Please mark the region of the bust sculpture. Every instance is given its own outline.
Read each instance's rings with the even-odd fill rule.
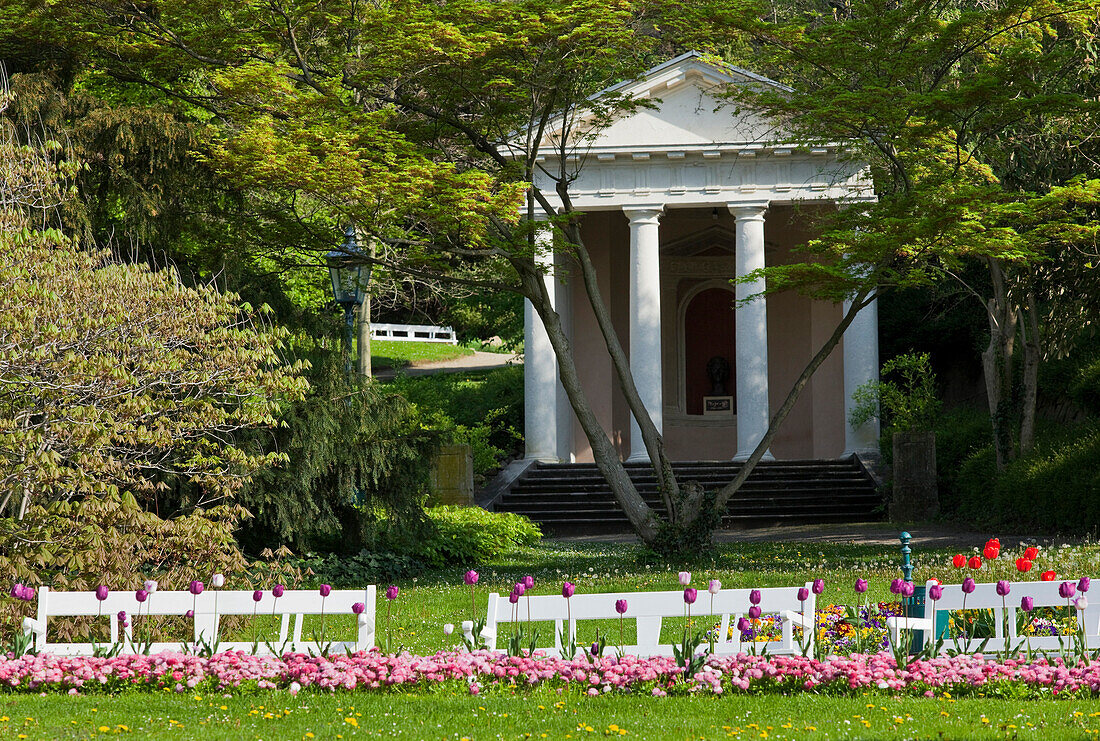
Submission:
[[[706,366],[706,371],[712,386],[710,395],[717,396],[723,396],[727,394],[726,385],[730,375],[730,366],[728,360],[723,356],[718,355],[709,359]]]

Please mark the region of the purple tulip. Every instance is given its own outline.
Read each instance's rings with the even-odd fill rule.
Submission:
[[[571,598],[575,593],[575,585],[572,583],[567,581],[562,584],[562,596],[567,599]]]
[[[117,614],[117,620],[120,622],[125,622],[127,619],[127,613],[124,611],[119,611]]]
[[[934,601],[937,601],[941,599],[943,594],[943,589],[941,585],[936,584],[929,588],[928,593],[929,597]]]
[[[761,598],[761,593],[759,589],[754,589],[750,591],[749,600],[751,604],[756,605],[760,604]]]
[[[754,620],[759,619],[762,613],[761,608],[757,605],[752,605],[748,610],[748,615],[750,619]]]
[[[809,590],[805,587],[800,587],[797,591],[797,598],[801,603],[808,599],[809,595]]]
[[[868,583],[865,579],[857,578],[855,582],[855,592],[862,594],[866,592],[868,588]]]
[[[520,595],[513,590],[509,595],[509,602],[513,604],[518,603]]]
[[[327,584],[322,584],[319,589],[320,596],[327,598],[330,594],[332,589],[331,585]]]
[[[23,595],[22,599],[29,602],[34,600],[36,596],[36,589],[29,586],[25,586],[23,591]]]
[[[968,577],[963,580],[961,587],[962,591],[966,594],[969,594],[974,592],[976,588],[976,583],[972,578]]]
[[[525,589],[532,589],[534,585],[534,579],[532,575],[527,575],[523,577],[522,581],[524,585]]]
[[[996,584],[996,591],[998,595],[1003,597],[1009,595],[1011,588],[1010,582],[1006,580],[999,580]]]
[[[894,578],[891,582],[890,588],[889,589],[892,594],[901,595],[903,580],[899,578]]]
[[[189,589],[190,593],[196,596],[202,593],[204,589],[204,585],[203,582],[194,580],[190,582]]]
[[[1082,577],[1079,581],[1077,586],[1077,590],[1082,593],[1087,593],[1090,587],[1091,581],[1089,577]]]
[[[189,618],[193,618],[195,613],[193,609],[190,609],[185,612],[185,617]]]
[[[1069,582],[1062,582],[1059,587],[1059,595],[1064,599],[1070,599],[1076,594],[1076,586]]]
[[[721,589],[721,583],[718,579],[713,579],[708,582],[708,592],[713,595],[717,594]]]
[[[697,590],[693,588],[686,588],[683,594],[684,602],[689,605],[694,604],[697,598]]]
[[[819,578],[813,581],[811,589],[815,595],[821,595],[824,591],[825,587],[825,583],[823,579]]]
[[[138,589],[135,593],[135,598],[139,603],[143,603],[149,598],[149,594],[146,590],[142,589]]]
[[[626,613],[628,606],[626,599],[618,599],[615,604],[615,609],[617,613],[621,615]]]
[[[1031,596],[1026,596],[1021,599],[1021,609],[1027,612],[1031,612],[1034,608],[1034,600]]]
[[[594,656],[598,655],[600,650],[598,642],[594,642],[590,649],[590,653]]]
[[[258,603],[262,600],[263,596],[263,592],[260,590],[255,590],[252,596],[253,600]]]
[[[526,591],[526,587],[523,581],[515,583],[514,587],[512,591],[518,595],[516,596],[523,596]]]
[[[272,593],[275,598],[280,598],[284,595],[285,591],[285,586],[280,584],[276,584],[272,589]]]
[[[24,585],[21,583],[14,583],[10,590],[10,595],[14,598],[22,600],[23,598],[22,596],[24,592]]]
[[[109,590],[107,586],[103,585],[99,585],[95,590],[95,594],[96,598],[100,601],[106,600],[109,594]]]
[[[912,597],[915,592],[915,587],[913,583],[906,581],[902,581],[900,588],[900,592],[901,596],[906,597]]]
[[[475,570],[470,570],[465,573],[464,578],[465,584],[470,586],[478,584],[479,574]]]
[[[399,592],[399,588],[395,585],[390,585],[387,589],[385,595],[386,599],[391,601],[397,598]]]
[[[740,617],[737,623],[737,627],[739,631],[743,634],[747,633],[752,630],[752,625],[748,619],[744,617]]]
[[[352,605],[352,612],[357,615],[362,614],[365,610],[365,604],[361,602],[357,602]]]

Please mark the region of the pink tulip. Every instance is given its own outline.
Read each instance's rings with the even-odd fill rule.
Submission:
[[[721,589],[721,582],[716,579],[711,579],[708,584],[708,592],[713,595],[716,595]]]
[[[903,580],[899,578],[894,578],[891,582],[890,588],[889,589],[892,594],[899,595],[901,594]]]
[[[513,592],[518,596],[524,596],[526,589],[525,584],[521,581],[514,584]]]
[[[470,586],[474,585],[478,583],[479,575],[475,570],[470,570],[465,573],[464,578],[465,584]]]
[[[525,589],[532,589],[534,585],[534,579],[532,575],[528,575],[523,577],[522,581],[524,585]]]
[[[514,590],[509,594],[509,601],[512,605],[518,603],[520,595]]]
[[[690,584],[691,576],[690,572],[684,571],[678,572],[678,578],[679,582],[682,586],[686,586]]]
[[[900,588],[901,590],[900,594],[904,597],[912,597],[915,592],[915,587],[913,583],[906,581],[902,581]]]
[[[866,592],[868,588],[868,582],[861,578],[857,578],[854,587],[856,592],[862,594]]]
[[[10,591],[11,597],[22,600],[23,599],[24,585],[21,583],[16,583],[11,587]]]

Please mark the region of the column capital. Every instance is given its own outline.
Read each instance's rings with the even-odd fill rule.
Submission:
[[[631,224],[643,224],[648,223],[657,224],[663,213],[664,205],[645,205],[643,206],[624,208],[623,212]]]
[[[728,203],[726,208],[740,221],[745,220],[752,221],[756,220],[763,221],[765,213],[769,205],[769,201],[755,201],[751,202],[742,202]]]

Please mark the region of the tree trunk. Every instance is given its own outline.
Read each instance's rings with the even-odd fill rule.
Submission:
[[[1025,330],[1023,335],[1024,361],[1022,376],[1023,392],[1019,441],[1019,455],[1024,456],[1034,448],[1037,397],[1038,370],[1041,358],[1041,349],[1038,320],[1038,307],[1033,291],[1028,291],[1027,296],[1028,305],[1023,308]]]
[[[999,260],[989,259],[989,264],[993,287],[993,295],[987,302],[987,314],[990,326],[990,341],[982,357],[998,470],[1002,469],[1015,457],[1012,429],[1012,420],[1014,416],[1012,373],[1014,344],[1017,327],[1017,313],[1010,304],[1002,265]]]
[[[553,308],[540,270],[533,259],[513,259],[513,264],[519,273],[526,294],[544,325],[558,361],[559,378],[592,449],[597,468],[607,481],[618,504],[643,542],[650,546],[655,543],[659,528],[659,521],[656,512],[646,504],[629,477],[613,445],[601,426],[581,387],[570,343],[561,326],[560,317]]]
[[[812,376],[840,342],[846,330],[859,312],[873,300],[872,292],[873,287],[865,284],[852,299],[849,308],[832,334],[804,369],[779,409],[772,418],[767,431],[752,453],[742,466],[734,480],[720,490],[716,496],[715,506],[720,512],[724,512],[729,498],[739,490],[768,449],[780,426],[789,414]]]

